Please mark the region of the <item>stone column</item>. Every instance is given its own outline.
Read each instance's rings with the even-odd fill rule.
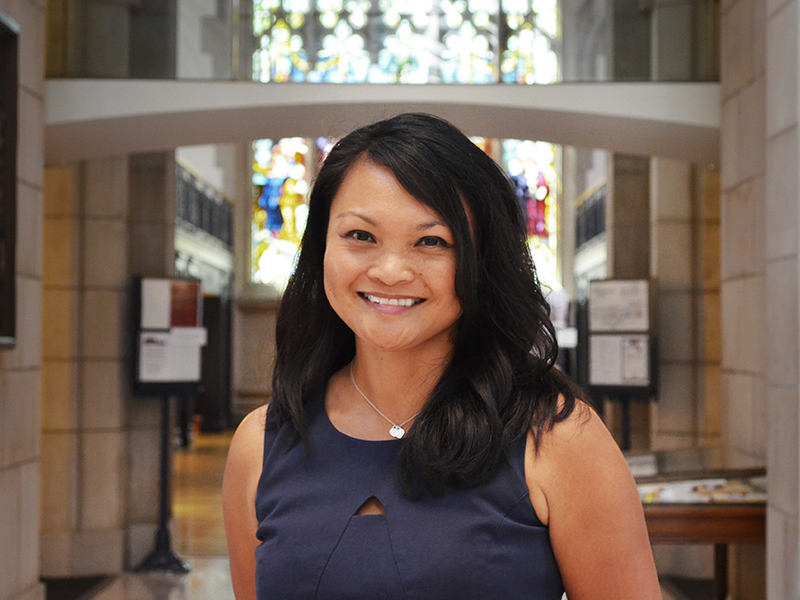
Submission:
[[[765,4],[774,4],[754,0],[734,0],[721,6],[721,77],[722,101],[721,148],[721,205],[722,431],[724,445],[762,460],[767,459],[768,446],[779,440],[781,451],[774,464],[767,460],[769,482],[768,564],[775,580],[796,571],[797,554],[783,547],[783,535],[790,534],[797,521],[797,302],[796,256],[797,252],[797,151],[792,132],[797,117],[796,90],[778,102],[785,110],[791,100],[791,118],[772,128],[772,157],[765,148],[766,99],[784,85],[797,85],[797,12],[775,13],[775,25],[784,32],[776,38],[782,44],[773,46],[775,57],[794,57],[775,74],[774,91],[766,80],[771,77],[765,58]],[[739,547],[732,552],[734,569],[731,590],[734,598],[764,598],[764,557],[762,548]],[[768,591],[769,599],[798,598],[796,586],[792,594],[787,587]],[[795,459],[794,468],[784,461]]]
[[[45,253],[43,330],[44,362],[43,474],[42,573],[48,576],[70,576],[117,572],[123,569],[125,552],[125,436],[123,402],[127,381],[124,344],[127,321],[124,317],[128,284],[126,231],[128,164],[125,157],[90,161],[79,165],[48,170],[46,191]]]
[[[130,313],[131,283],[134,276],[170,276],[173,264],[174,164],[171,153],[154,155],[100,159],[47,170],[45,238],[44,309],[44,363],[43,474],[42,573],[48,576],[75,576],[117,572],[136,565],[153,546],[153,537],[158,517],[159,399],[131,397],[131,362]]]
[[[606,209],[607,271],[609,279],[647,279],[650,275],[650,255],[649,158],[637,156],[614,154],[609,164],[608,191]],[[634,400],[630,403],[631,448],[650,448],[649,410],[647,401]],[[613,433],[619,434],[621,414],[617,403],[606,402],[605,409],[607,424]]]
[[[737,109],[739,120],[723,122],[723,149],[727,141],[736,152],[740,171],[745,167],[754,172],[753,163],[763,171],[765,164],[766,178],[755,175],[751,184],[753,197],[765,196],[766,243],[764,248],[765,272],[758,298],[766,308],[755,316],[766,316],[766,327],[760,322],[762,361],[766,377],[766,404],[768,429],[760,422],[753,426],[735,429],[736,440],[746,447],[766,453],[769,491],[767,545],[767,598],[772,600],[800,598],[800,531],[798,456],[800,452],[798,425],[800,399],[798,307],[798,256],[800,249],[798,230],[798,207],[800,200],[798,133],[800,110],[798,103],[798,36],[800,32],[798,0],[762,2],[740,0],[732,3],[723,18],[723,56],[728,56],[732,66],[724,82],[731,99],[726,101],[726,115]],[[763,387],[753,387],[750,395],[743,393],[753,415],[761,416],[765,402]],[[765,119],[766,140],[756,128]],[[739,329],[736,341],[743,343],[746,332]]]
[[[722,411],[721,388],[721,318],[720,285],[721,254],[720,241],[720,174],[718,166],[710,165],[706,167],[693,166],[693,196],[696,200],[693,208],[694,232],[694,276],[695,286],[693,291],[696,332],[694,344],[697,357],[696,410],[697,438],[699,445],[717,445],[721,443]]]
[[[686,162],[659,158],[651,158],[651,274],[656,282],[659,346],[658,356],[659,386],[658,401],[651,409],[653,448],[664,449],[719,443],[720,420],[719,383],[720,337],[719,310],[719,176],[715,167],[693,166]]]
[[[0,12],[19,26],[18,65],[18,117],[16,191],[16,264],[10,266],[14,273],[16,296],[16,342],[14,348],[0,348],[0,599],[40,600],[44,598],[44,589],[39,580],[39,511],[41,384],[42,218],[44,113],[43,48],[45,14],[44,3],[36,0],[0,0]]]
[[[695,283],[693,266],[695,257],[691,164],[682,161],[652,158],[650,162],[651,184],[651,253],[650,268],[656,290],[654,296],[657,315],[658,353],[658,401],[651,408],[653,447],[663,449],[695,446],[697,441],[697,358],[695,341],[697,334],[694,298]]]

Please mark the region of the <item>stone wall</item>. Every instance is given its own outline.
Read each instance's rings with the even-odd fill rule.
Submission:
[[[770,211],[770,201],[774,196],[765,180],[767,157],[765,150],[766,87],[765,22],[767,4],[761,0],[729,0],[721,3],[721,80],[722,100],[721,147],[721,218],[722,434],[725,445],[760,459],[767,459],[768,438],[776,434],[770,428],[794,428],[792,445],[785,447],[786,457],[797,454],[796,418],[797,392],[792,393],[794,414],[769,414],[776,402],[780,402],[782,388],[768,385],[770,371],[783,381],[788,377],[797,383],[796,273],[792,275],[794,259],[780,260],[798,251],[783,231],[797,235],[796,213],[797,189],[781,201],[787,203]],[[764,598],[764,549],[741,547],[730,551],[735,566],[731,592],[734,598]],[[796,463],[793,475],[782,468],[780,474],[774,472],[772,460],[768,463],[769,478],[770,512],[774,512],[778,481],[797,485]],[[774,535],[768,534],[770,568],[787,568],[797,556],[774,551]],[[798,29],[795,11],[795,22],[785,21],[789,28],[782,42],[793,44],[795,60],[797,53],[796,37]],[[798,598],[772,589],[767,593],[770,599]],[[797,86],[796,65],[792,72],[781,70],[780,81],[790,77]],[[778,299],[795,305],[793,313],[774,303]],[[769,348],[774,345],[776,352],[770,356]],[[775,524],[774,516],[770,516],[770,527]],[[796,174],[796,164],[790,170]]]
[[[44,599],[44,589],[39,580],[40,427],[41,409],[41,337],[42,215],[44,106],[43,101],[45,1],[41,0],[0,0],[0,12],[19,26],[19,63],[17,183],[16,260],[16,346],[12,349],[0,349],[0,541],[0,599]]]

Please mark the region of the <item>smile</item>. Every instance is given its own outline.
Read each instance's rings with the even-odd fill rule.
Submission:
[[[410,307],[424,301],[424,299],[418,298],[388,298],[361,292],[359,292],[359,295],[372,303],[387,306]]]

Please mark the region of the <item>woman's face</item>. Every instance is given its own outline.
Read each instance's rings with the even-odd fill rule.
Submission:
[[[451,348],[452,332],[461,313],[461,307],[455,292],[456,253],[453,233],[437,213],[417,200],[400,185],[390,170],[362,158],[349,170],[331,204],[324,260],[324,285],[327,298],[334,310],[355,334],[357,342],[383,350],[412,350],[448,354]]]

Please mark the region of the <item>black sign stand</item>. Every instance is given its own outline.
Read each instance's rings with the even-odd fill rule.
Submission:
[[[630,414],[630,398],[627,394],[619,397],[619,401],[621,409],[621,434],[622,438],[620,447],[623,451],[631,449],[631,437]]]
[[[202,304],[199,281],[163,278],[137,278],[134,285],[133,335],[133,390],[135,395],[158,396],[161,402],[160,479],[159,520],[155,538],[155,547],[134,570],[137,571],[158,571],[184,574],[190,571],[189,566],[172,550],[169,523],[171,512],[170,481],[171,469],[171,455],[170,398],[175,397],[184,397],[196,394],[200,377],[180,371],[171,374],[172,379],[165,380],[143,380],[140,374],[140,367],[143,338],[151,337],[157,345],[169,347],[169,342],[162,338],[175,328],[184,327],[200,330]],[[143,288],[146,280],[153,289],[155,281],[161,289],[166,286],[168,293],[164,295],[151,291],[147,300],[169,317],[165,322],[143,323]],[[197,344],[198,366],[200,358],[199,348],[205,341]],[[188,284],[189,288],[188,297],[185,290]],[[167,306],[158,306],[158,302]]]
[[[171,509],[169,484],[170,474],[170,397],[162,394],[161,401],[160,488],[159,517],[159,523],[155,538],[155,549],[136,567],[135,571],[163,571],[183,574],[188,573],[190,569],[186,562],[173,552],[171,545],[171,537],[168,525]]]

